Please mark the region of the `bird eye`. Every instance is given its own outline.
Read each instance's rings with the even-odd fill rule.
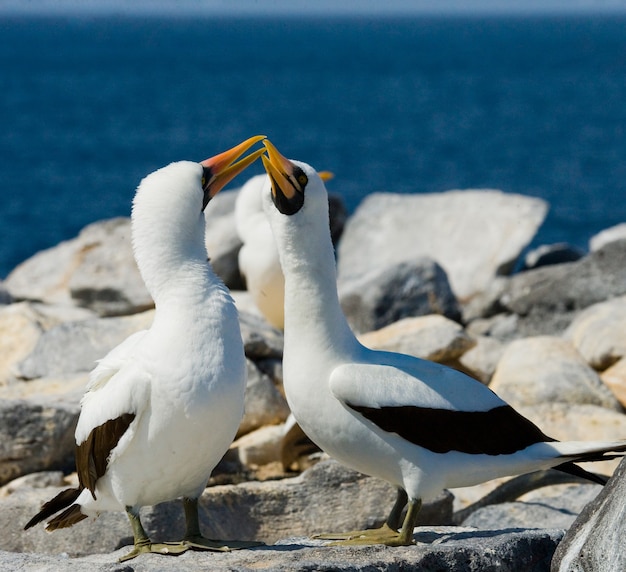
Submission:
[[[298,181],[301,186],[305,186],[308,182],[308,179],[306,175],[304,174],[302,174],[298,176]]]
[[[201,183],[203,188],[204,188],[206,183],[206,179],[203,175]]]

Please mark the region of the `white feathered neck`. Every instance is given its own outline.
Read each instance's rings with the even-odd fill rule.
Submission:
[[[304,204],[297,213],[290,215],[281,214],[272,202],[269,180],[263,192],[264,208],[269,218],[276,242],[285,279],[285,346],[289,343],[290,332],[298,332],[297,347],[308,347],[301,335],[311,336],[309,348],[319,345],[330,348],[347,348],[359,345],[341,310],[336,287],[336,266],[333,246],[330,233],[328,195],[323,182],[313,167],[301,162],[291,161],[306,173],[309,180],[304,192]]]
[[[204,237],[205,231],[205,219],[202,210],[203,193],[202,188],[202,165],[189,161],[173,163],[150,174],[141,181],[134,198],[132,212],[132,241],[134,253],[140,272],[148,290],[156,302],[170,290],[180,288],[186,284],[193,287],[193,277],[198,276],[204,283],[208,273],[213,274],[207,259]]]

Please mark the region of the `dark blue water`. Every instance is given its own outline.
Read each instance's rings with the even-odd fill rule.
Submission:
[[[565,241],[585,248],[592,233],[626,220],[626,19],[612,17],[493,18],[348,20],[62,19],[0,20],[0,229],[0,276],[37,251],[75,235],[87,222],[128,213],[134,189],[142,176],[160,166],[178,159],[202,160],[256,133],[267,134],[285,154],[337,174],[329,189],[342,193],[351,212],[370,191],[427,192],[456,188],[489,187],[546,198],[552,209],[534,244]]]

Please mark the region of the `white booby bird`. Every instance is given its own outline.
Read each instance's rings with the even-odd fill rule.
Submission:
[[[269,223],[263,208],[262,193],[268,177],[264,174],[252,177],[239,190],[235,206],[236,229],[243,244],[238,255],[239,269],[246,282],[246,287],[253,301],[262,314],[271,325],[281,330],[284,326],[284,281],[277,250]],[[324,171],[319,173],[322,180],[326,181],[333,177],[332,173]]]
[[[25,530],[47,519],[47,531],[70,526],[102,511],[126,510],[134,533],[134,549],[122,561],[146,552],[178,554],[192,547],[220,551],[252,544],[204,539],[199,528],[198,501],[212,471],[234,439],[243,414],[246,368],[237,311],[228,291],[209,265],[204,240],[204,210],[211,198],[228,182],[261,155],[262,148],[237,161],[239,157],[264,137],[257,135],[230,150],[199,163],[184,161],[173,163],[143,178],[137,190],[132,207],[132,242],[135,259],[156,307],[152,328],[134,334],[106,355],[91,373],[75,433],[78,488],[67,489],[42,506],[42,510],[26,524]],[[183,498],[187,532],[182,543],[152,543],[140,522],[139,508],[178,498]]]
[[[238,255],[239,269],[246,282],[246,288],[256,306],[269,323],[282,331],[284,320],[284,280],[272,232],[262,206],[262,191],[268,176],[263,174],[252,177],[239,190],[235,206],[236,229],[243,244]]]
[[[353,544],[383,543],[390,545],[407,545],[413,542],[413,531],[422,500],[432,499],[444,488],[469,486],[498,477],[523,473],[550,467],[597,480],[573,462],[604,460],[626,450],[626,442],[557,442],[517,412],[483,384],[458,371],[439,364],[403,354],[370,350],[359,343],[350,329],[340,307],[337,294],[335,261],[329,232],[327,192],[315,169],[302,162],[286,160],[266,139],[267,156],[262,159],[271,182],[264,191],[264,204],[275,238],[285,279],[285,330],[283,372],[286,397],[295,418],[312,441],[337,460],[358,471],[387,480],[399,488],[398,500],[384,526],[380,529],[325,536]],[[408,497],[408,510],[402,523],[400,516]]]

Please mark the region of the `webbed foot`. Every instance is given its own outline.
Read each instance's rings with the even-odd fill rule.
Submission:
[[[183,543],[169,542],[159,543],[143,542],[134,545],[133,550],[118,559],[119,563],[130,560],[142,554],[149,553],[153,553],[167,555],[174,555],[176,556],[185,552],[191,548]]]
[[[256,547],[264,545],[264,543],[256,541],[219,540],[209,539],[201,535],[192,535],[190,536],[186,536],[182,543],[193,549],[202,550],[223,551],[227,551],[243,549]]]
[[[382,527],[374,529],[358,530],[350,531],[343,533],[334,533],[315,535],[314,538],[328,540],[335,540],[329,546],[365,545],[380,544],[390,546],[400,546],[413,544],[412,539],[405,540],[401,537],[401,533],[391,528],[385,523]]]

